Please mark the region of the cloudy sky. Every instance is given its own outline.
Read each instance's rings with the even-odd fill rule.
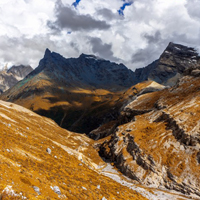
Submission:
[[[29,64],[35,68],[38,64],[43,55],[46,48],[59,53],[66,57],[78,57],[81,53],[94,54],[100,57],[124,64],[133,70],[139,67],[143,67],[158,58],[170,41],[182,44],[200,49],[200,0],[61,0],[0,0],[0,68],[7,64],[10,66],[14,64]]]

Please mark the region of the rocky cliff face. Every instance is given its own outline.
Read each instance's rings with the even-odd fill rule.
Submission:
[[[143,94],[136,98],[125,107],[121,113],[119,124],[112,133],[112,137],[104,140],[103,144],[100,145],[99,151],[101,156],[111,161],[123,174],[140,183],[151,187],[162,188],[179,191],[185,194],[192,196],[200,197],[200,180],[199,176],[200,172],[199,166],[200,138],[200,77],[197,71],[200,69],[196,68],[187,73],[191,75],[183,76],[174,87],[155,92]]]
[[[155,61],[151,64],[144,68],[137,69],[135,72],[136,80],[139,82],[141,82],[148,79],[155,81],[161,84],[172,86],[173,85],[177,82],[177,80],[183,76],[185,70],[195,67],[199,66],[200,64],[200,58],[198,54],[194,48],[184,46],[179,44],[169,43],[169,44],[158,60]]]
[[[12,66],[9,70],[5,69],[1,71],[0,72],[0,93],[2,93],[10,88],[15,85],[16,85],[16,83],[24,78],[33,70],[30,66],[20,65],[18,66]]]
[[[29,65],[21,65],[15,66],[16,65],[12,66],[9,70],[8,68],[7,73],[14,75],[18,80],[22,80],[24,78],[32,71],[33,71],[33,68]]]

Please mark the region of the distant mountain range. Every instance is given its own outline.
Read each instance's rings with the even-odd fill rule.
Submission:
[[[13,66],[9,69],[6,69],[6,68],[1,71],[0,72],[0,93],[2,93],[8,89],[13,86],[19,81],[23,79],[33,70],[31,66],[27,65],[21,65],[17,66]]]
[[[1,93],[13,86],[20,80],[24,78],[32,71],[29,78],[34,76],[40,73],[52,78],[55,81],[63,82],[70,88],[84,88],[95,89],[99,88],[114,91],[123,90],[131,86],[146,80],[151,80],[160,84],[172,86],[176,83],[186,69],[193,67],[198,66],[200,62],[200,57],[194,48],[184,46],[179,44],[169,43],[169,44],[158,60],[143,68],[140,68],[133,72],[122,64],[117,64],[97,57],[92,55],[81,54],[79,58],[71,58],[67,59],[60,55],[47,49],[46,49],[44,57],[40,62],[38,67],[34,70],[29,66],[21,65],[17,66],[13,66],[8,70],[2,70],[0,73],[0,91]]]

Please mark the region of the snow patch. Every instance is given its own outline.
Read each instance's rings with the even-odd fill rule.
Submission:
[[[173,47],[176,48],[174,49],[181,50],[181,49],[177,47]]]

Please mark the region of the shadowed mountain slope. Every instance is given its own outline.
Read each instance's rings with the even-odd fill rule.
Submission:
[[[111,109],[122,90],[129,88],[134,83],[133,72],[121,64],[117,64],[89,55],[82,54],[79,58],[73,58],[67,59],[56,53],[52,53],[47,49],[43,58],[40,62],[38,67],[23,80],[7,92],[3,94],[3,99],[14,102],[32,110],[40,114],[54,119],[60,126],[78,132],[89,132],[104,122],[105,115],[110,115],[110,119],[114,117],[118,111],[111,111]]]
[[[104,89],[114,91],[118,91],[123,90],[129,87],[134,84],[133,77],[134,73],[122,64],[118,64],[96,57],[92,55],[81,54],[79,58],[71,58],[67,59],[58,54],[54,52],[50,52],[50,50],[46,49],[44,57],[40,62],[38,67],[28,76],[32,77],[39,74],[42,74],[55,81],[59,81],[59,83],[63,83],[69,88],[99,89]]]

